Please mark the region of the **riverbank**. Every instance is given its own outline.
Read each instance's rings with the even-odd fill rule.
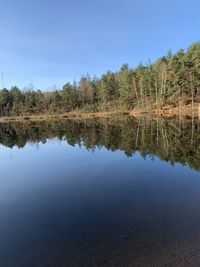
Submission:
[[[71,119],[82,119],[97,118],[114,116],[129,115],[130,115],[130,111],[111,111],[107,112],[95,112],[91,113],[75,112],[71,112],[60,114],[50,114],[32,115],[14,116],[0,117],[0,123],[8,122],[27,121],[45,121],[52,120]]]
[[[167,105],[161,108],[155,108],[157,107],[151,108],[136,108],[130,111],[130,115],[133,116],[149,115],[156,116],[164,116],[168,117],[177,116],[183,116],[196,117],[200,118],[200,104],[198,103],[196,103],[192,106],[191,104],[182,106],[173,107],[169,105]]]
[[[100,118],[105,117],[125,115],[129,115],[135,117],[146,115],[157,116],[164,116],[168,117],[175,116],[183,116],[196,117],[200,118],[200,103],[193,105],[193,109],[191,103],[190,105],[180,106],[179,107],[165,106],[161,108],[137,108],[130,110],[118,111],[96,112],[90,112],[86,113],[75,111],[77,112],[71,112],[60,114],[44,114],[32,115],[10,116],[0,117],[0,123],[8,122],[27,121],[46,121],[50,120],[73,119],[79,119]]]

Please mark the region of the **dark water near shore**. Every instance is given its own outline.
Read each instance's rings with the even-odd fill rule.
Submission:
[[[36,267],[91,266],[200,266],[200,122],[177,118],[171,119],[151,119],[146,118],[136,119],[125,117],[119,118],[77,121],[9,123],[0,125],[0,266],[5,267]]]

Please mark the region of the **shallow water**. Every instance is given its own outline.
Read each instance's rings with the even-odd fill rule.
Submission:
[[[0,133],[0,208],[0,267],[53,266],[195,266],[200,266],[200,178],[199,167],[200,161],[199,122],[182,121],[175,119],[171,121],[146,119],[137,120],[128,118],[124,119],[117,118],[110,120],[104,119],[93,121],[72,121],[48,123],[42,123],[6,124],[1,126]]]

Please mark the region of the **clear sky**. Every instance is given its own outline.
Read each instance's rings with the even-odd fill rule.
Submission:
[[[121,1],[115,0],[27,0],[0,0],[0,71],[4,73],[6,88],[16,84],[22,88],[31,83],[37,88],[45,89],[52,88],[53,85],[62,86],[65,82],[80,78],[82,74],[100,75],[108,70],[118,70],[123,63],[128,63],[132,68],[141,62],[146,63],[149,59],[154,60],[158,57],[164,55],[170,48],[174,52],[180,48],[187,48],[192,42],[200,40],[200,0],[125,0]],[[2,84],[0,79],[0,88]]]

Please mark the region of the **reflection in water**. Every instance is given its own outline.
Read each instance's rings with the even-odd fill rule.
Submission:
[[[189,165],[192,169],[200,170],[200,120],[192,121],[186,118],[182,119],[177,118],[171,119],[160,117],[152,119],[147,117],[141,117],[139,119],[128,117],[104,118],[100,119],[53,121],[55,122],[35,122],[13,123],[6,123],[1,125],[0,132],[0,144],[11,148],[15,146],[23,148],[27,142],[31,142],[36,143],[41,142],[45,143],[49,139],[56,137],[61,140],[66,140],[68,144],[74,146],[75,144],[84,145],[87,149],[92,150],[96,148],[103,147],[111,151],[122,150],[128,156],[132,156],[136,151],[140,151],[141,155],[144,157],[148,155],[152,156],[156,156],[163,160],[173,163],[177,162]]]
[[[182,120],[175,118],[171,120],[162,118],[152,119],[145,118],[135,119],[129,117],[76,121],[12,123],[2,124],[0,130],[0,162],[0,267],[67,267],[148,266],[200,266],[200,178],[198,170],[200,169],[200,146],[199,121]],[[8,159],[8,147],[12,148],[13,160]],[[36,149],[32,144],[38,144],[40,149]],[[53,140],[60,140],[59,145]]]

